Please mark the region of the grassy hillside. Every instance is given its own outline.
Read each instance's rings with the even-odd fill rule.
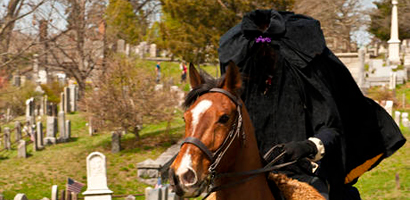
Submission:
[[[143,194],[147,185],[137,182],[137,176],[136,163],[140,162],[148,158],[155,159],[168,147],[173,144],[182,137],[183,129],[183,121],[179,116],[172,124],[172,128],[169,134],[163,131],[164,124],[158,124],[146,126],[142,131],[141,136],[141,141],[136,141],[134,135],[128,134],[122,138],[123,152],[114,155],[110,151],[111,142],[110,134],[105,133],[101,133],[94,136],[89,136],[87,131],[86,122],[80,113],[66,116],[72,121],[72,140],[67,143],[47,146],[45,150],[34,152],[32,150],[32,144],[28,145],[28,152],[30,156],[26,159],[18,159],[16,150],[0,153],[1,158],[0,163],[0,193],[3,193],[6,199],[13,199],[17,193],[25,193],[29,199],[40,199],[43,197],[51,197],[51,185],[58,185],[60,189],[64,189],[67,177],[70,177],[81,182],[86,183],[86,158],[89,153],[96,151],[102,152],[107,158],[107,171],[109,188],[114,191],[114,194]]]

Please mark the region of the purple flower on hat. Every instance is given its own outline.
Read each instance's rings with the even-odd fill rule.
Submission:
[[[256,40],[256,43],[262,42],[263,43],[267,42],[268,43],[272,42],[271,41],[271,38],[267,37],[263,38],[264,37],[260,36],[254,40]]]

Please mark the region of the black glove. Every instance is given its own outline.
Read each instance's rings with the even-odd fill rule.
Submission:
[[[303,141],[294,141],[284,144],[284,149],[286,152],[285,156],[285,160],[291,161],[300,159],[301,158],[308,158],[312,159],[314,158],[318,151],[315,144],[311,141],[309,140],[305,140]]]

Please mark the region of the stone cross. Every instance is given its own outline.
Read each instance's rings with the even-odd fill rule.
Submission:
[[[121,132],[117,131],[113,131],[112,134],[112,147],[111,152],[114,153],[119,153],[121,150]]]
[[[20,193],[18,194],[14,197],[14,200],[28,200],[28,199],[25,195],[25,194]]]
[[[43,140],[43,126],[41,122],[37,122],[37,142],[38,148],[41,148],[39,149],[43,148],[44,145]]]
[[[94,199],[103,200],[112,200],[111,194],[114,193],[108,188],[107,184],[106,161],[106,157],[102,153],[96,152],[92,152],[94,153],[89,154],[87,158],[87,190],[82,194],[85,196],[85,200],[96,200]]]
[[[399,55],[400,47],[399,33],[398,24],[398,17],[397,4],[398,4],[397,0],[392,0],[392,6],[391,27],[390,40],[388,41],[389,47],[388,53],[389,55],[388,59],[390,63],[391,64],[396,65],[400,64],[400,59]]]
[[[18,158],[27,158],[27,154],[26,141],[24,140],[20,140],[18,146]]]
[[[58,200],[58,186],[57,185],[53,185],[52,188],[51,196],[51,200]]]
[[[10,129],[9,127],[5,127],[4,130],[4,143],[5,149],[10,150],[11,150],[11,141],[10,136],[11,138]]]

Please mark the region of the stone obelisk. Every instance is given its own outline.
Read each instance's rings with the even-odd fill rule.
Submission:
[[[396,65],[400,64],[399,50],[400,48],[399,32],[398,27],[398,17],[397,4],[398,4],[397,0],[392,0],[392,8],[391,25],[391,29],[390,40],[388,41],[389,47],[389,54],[388,59],[390,63],[390,65]]]

